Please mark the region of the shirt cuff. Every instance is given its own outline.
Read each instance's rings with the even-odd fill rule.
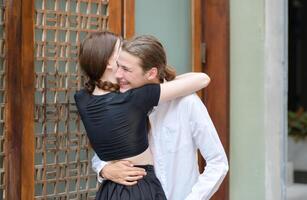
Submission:
[[[96,166],[97,168],[97,179],[99,183],[101,183],[105,180],[107,180],[105,178],[100,175],[101,170],[105,167],[106,164],[109,164],[106,162],[101,162]]]

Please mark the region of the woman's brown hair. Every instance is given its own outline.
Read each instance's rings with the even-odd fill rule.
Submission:
[[[150,35],[141,35],[143,36],[138,36],[132,39],[133,40],[126,41],[123,43],[122,50],[125,51],[130,54],[137,57],[141,60],[140,64],[144,72],[148,71],[149,70],[155,66],[158,70],[158,77],[160,82],[164,82],[164,79],[168,81],[172,80],[176,77],[176,73],[175,69],[167,65],[166,53],[161,43],[154,37]]]
[[[103,90],[114,91],[118,90],[119,88],[118,84],[116,84],[106,81],[102,81],[100,80],[104,73],[108,64],[109,64],[109,60],[113,54],[116,43],[120,38],[113,33],[106,31],[90,33],[83,41],[80,47],[79,54],[79,64],[82,70],[85,74],[89,80],[85,84],[85,88],[88,92],[92,93],[96,86]]]

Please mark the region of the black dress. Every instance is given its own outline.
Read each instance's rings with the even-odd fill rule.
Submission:
[[[145,166],[136,166],[138,167],[142,167],[146,170],[147,174],[143,179],[139,180],[137,184],[132,186],[126,186],[112,182],[113,181],[105,180],[96,195],[96,200],[152,200],[166,200],[166,197],[160,182],[154,173],[154,169],[152,165],[147,165]]]
[[[77,107],[88,136],[91,145],[98,156],[102,160],[107,161],[123,159],[141,154],[148,148],[148,139],[146,118],[149,111],[158,104],[160,93],[160,84],[150,84],[142,87],[130,90],[124,93],[113,92],[103,95],[91,95],[83,89],[75,94],[75,99]],[[125,186],[109,181],[104,181],[99,190],[96,197],[97,200],[154,200],[165,200],[166,198],[161,185],[154,172],[153,165],[142,166],[147,171],[147,175],[134,186]]]

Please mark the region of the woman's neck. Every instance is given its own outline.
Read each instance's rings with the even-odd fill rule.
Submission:
[[[101,89],[97,86],[95,86],[95,88],[92,94],[95,95],[103,95],[111,92],[106,90]]]
[[[105,81],[113,83],[117,83],[115,76],[112,70],[111,70],[107,68],[105,72],[101,78],[100,79],[101,81]]]
[[[103,76],[101,77],[100,81],[105,82],[117,83],[116,79],[112,71],[110,70],[106,70]],[[93,92],[93,95],[101,95],[109,93],[111,91],[105,90],[104,90],[100,88],[97,86],[95,86],[95,88]]]

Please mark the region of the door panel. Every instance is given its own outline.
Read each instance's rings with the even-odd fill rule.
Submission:
[[[121,34],[121,5],[118,1],[102,2],[101,0],[93,1],[52,1],[41,0],[36,2],[35,9],[35,74],[36,78],[35,87],[35,199],[45,199],[46,196],[51,196],[60,199],[64,198],[71,199],[85,199],[94,198],[98,187],[96,179],[96,175],[91,169],[90,162],[94,152],[91,149],[83,126],[78,115],[73,96],[75,92],[83,86],[84,79],[78,67],[78,50],[80,43],[89,32],[97,31],[108,29]]]
[[[201,97],[205,104],[216,128],[229,160],[229,54],[229,0],[214,1],[210,0],[206,1],[196,0],[192,0],[192,55],[193,71],[202,71],[208,74],[211,79],[211,83],[204,91],[197,93]],[[229,183],[227,175],[221,186],[212,198],[214,200],[229,200]],[[202,172],[206,163],[199,153],[199,163],[200,171]]]
[[[107,29],[123,36],[123,26],[128,34],[133,34],[133,27],[122,24],[130,18],[125,16],[124,9],[128,10],[129,14],[133,18],[134,14],[130,10],[135,1],[131,0],[118,1],[86,0],[31,0],[25,1],[8,0],[0,2],[0,79],[0,103],[1,107],[0,124],[0,199],[94,199],[98,185],[90,164],[93,153],[90,147],[83,127],[77,112],[73,96],[75,92],[83,86],[84,79],[78,67],[78,50],[80,43],[88,33]]]
[[[204,98],[204,102],[205,102],[213,122],[216,128],[229,160],[229,123],[230,101],[229,97],[230,91],[230,84],[229,80],[230,76],[230,66],[229,59],[230,55],[229,44],[229,39],[230,35],[229,30],[229,0],[223,0],[217,1],[209,0],[207,1],[202,1],[202,43],[206,43],[206,61],[203,65],[203,69],[210,76],[212,81],[205,91]],[[212,200],[229,200],[229,187],[228,174],[217,192],[213,197]]]

